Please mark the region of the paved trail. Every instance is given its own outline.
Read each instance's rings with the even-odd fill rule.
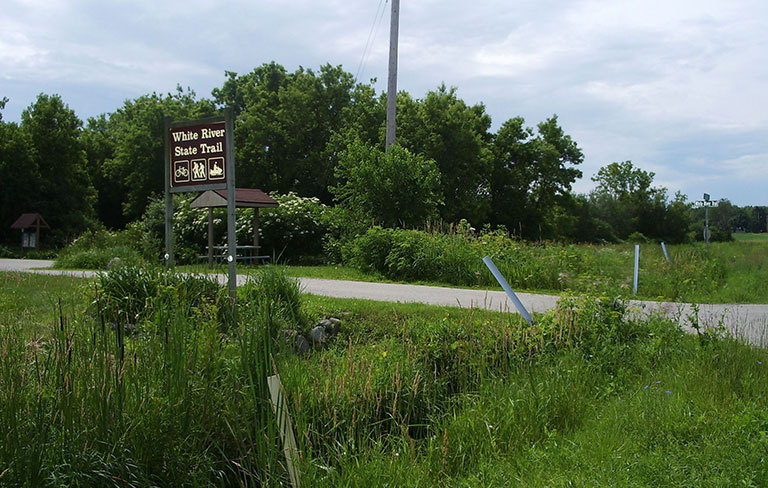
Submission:
[[[299,278],[301,285],[305,292],[317,295],[344,298],[354,298],[398,302],[415,302],[434,305],[470,307],[517,312],[504,292],[415,285],[376,283],[308,278]],[[703,327],[714,327],[721,325],[734,334],[760,346],[768,346],[768,305],[754,304],[699,304],[697,315],[693,305],[672,302],[631,301],[627,304],[633,312],[645,315],[656,313],[677,319],[682,326],[689,330],[692,318],[696,317]],[[98,272],[88,271],[72,271],[45,269],[52,267],[53,261],[0,259],[0,271],[21,271],[46,274],[92,277]],[[560,296],[520,293],[518,297],[529,312],[544,312],[554,307]],[[238,284],[242,284],[247,277],[238,275]],[[219,274],[219,280],[225,283],[226,277]]]

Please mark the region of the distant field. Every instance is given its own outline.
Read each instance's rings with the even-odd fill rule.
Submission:
[[[768,233],[734,233],[733,238],[737,241],[759,241],[764,242],[768,241]]]

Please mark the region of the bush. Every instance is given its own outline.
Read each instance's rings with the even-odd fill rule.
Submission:
[[[274,256],[287,260],[310,262],[320,260],[323,252],[323,239],[326,233],[323,215],[329,209],[316,198],[305,198],[292,193],[284,195],[270,195],[280,203],[276,208],[260,209],[260,254]],[[208,230],[208,209],[194,209],[189,206],[193,196],[175,196],[174,201],[174,214],[173,218],[176,261],[183,264],[195,262],[198,256],[205,254]],[[142,251],[145,256],[162,256],[164,245],[164,205],[162,200],[156,200],[148,206],[146,214],[137,226],[142,232]],[[238,244],[245,245],[253,242],[253,209],[237,209],[235,227]],[[214,245],[227,245],[227,222],[225,209],[218,208],[214,210]]]
[[[105,230],[87,231],[77,238],[67,247],[60,252],[54,266],[58,268],[97,269],[105,269],[112,258],[119,257],[124,264],[135,265],[141,263],[141,256],[136,244],[142,239],[135,229],[121,232],[112,232]]]
[[[303,301],[299,284],[297,280],[289,278],[278,268],[269,266],[260,268],[258,273],[250,277],[246,285],[242,287],[239,296],[242,303],[249,304],[254,304],[258,307],[268,307],[275,313],[269,314],[276,318],[281,319],[287,324],[294,327],[301,327],[305,325],[306,321],[302,311],[302,305]]]
[[[162,301],[172,297],[187,309],[195,308],[199,310],[209,308],[213,315],[219,317],[219,324],[228,324],[230,319],[228,298],[225,289],[213,278],[202,275],[176,274],[158,267],[123,265],[114,268],[108,272],[99,274],[97,283],[98,297],[96,303],[98,312],[106,321],[127,326],[127,324],[136,325],[151,317],[157,309],[168,304]]]

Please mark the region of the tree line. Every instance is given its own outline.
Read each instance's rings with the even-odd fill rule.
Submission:
[[[469,105],[458,97],[456,89],[442,85],[419,99],[402,90],[398,95],[398,144],[394,150],[384,151],[386,97],[369,83],[360,83],[340,66],[325,65],[316,70],[301,68],[291,72],[273,61],[244,74],[227,72],[222,86],[213,90],[210,98],[200,98],[187,88],[163,95],[152,93],[127,101],[113,112],[92,118],[84,124],[58,95],[41,94],[23,113],[20,124],[0,120],[0,181],[4,187],[0,199],[0,240],[10,243],[17,238],[8,227],[21,212],[40,212],[51,225],[53,241],[62,244],[95,225],[119,230],[143,215],[150,201],[163,193],[163,122],[166,115],[177,121],[219,115],[223,107],[232,107],[236,116],[235,129],[237,186],[320,198],[321,203],[347,206],[353,217],[389,226],[420,227],[428,221],[457,222],[464,219],[473,226],[502,226],[520,238],[580,241],[617,241],[637,234],[674,243],[690,239],[698,217],[682,194],[669,195],[667,189],[653,186],[653,174],[636,168],[631,161],[609,163],[592,178],[598,187],[587,195],[574,195],[571,186],[581,175],[582,152],[554,115],[531,128],[522,117],[511,117],[494,133],[484,104]],[[765,229],[765,207],[731,211],[743,229]]]

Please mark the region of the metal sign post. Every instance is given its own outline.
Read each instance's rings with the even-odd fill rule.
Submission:
[[[236,232],[235,228],[236,220],[235,191],[234,146],[233,112],[231,108],[227,108],[225,112],[225,118],[226,172],[228,173],[227,186],[227,214],[228,254],[227,258],[228,264],[228,279],[230,299],[232,300],[233,308],[236,297],[237,278],[236,267]]]
[[[638,243],[635,246],[634,268],[633,285],[633,295],[636,296],[638,288],[639,268],[639,261],[640,247]]]
[[[234,122],[232,108],[226,108],[224,117],[215,117],[190,121],[171,122],[170,118],[166,117],[164,134],[165,146],[165,250],[165,259],[168,266],[174,266],[173,205],[172,197],[174,193],[227,189],[228,249],[229,272],[228,276],[230,296],[234,303],[236,288],[235,187],[234,154]]]
[[[706,249],[708,253],[709,250],[709,245],[710,235],[709,224],[708,211],[709,207],[717,206],[718,200],[711,200],[709,193],[703,193],[703,200],[695,202],[696,207],[705,207],[705,221],[704,238],[706,245]]]

